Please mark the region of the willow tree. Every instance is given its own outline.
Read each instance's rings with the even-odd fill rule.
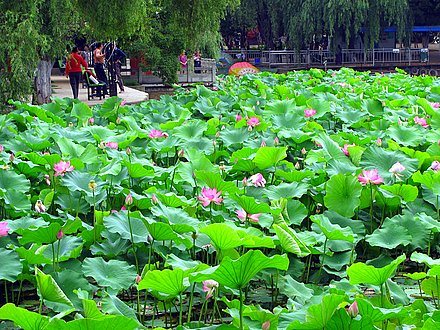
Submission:
[[[288,37],[290,47],[305,48],[321,35],[326,34],[333,40],[344,40],[348,46],[361,31],[364,39],[364,43],[367,47],[371,47],[379,40],[381,27],[396,26],[398,39],[405,39],[408,35],[407,31],[410,24],[410,12],[408,0],[284,0],[243,0],[242,6],[257,8],[258,25],[265,43],[270,46],[273,41],[284,35]]]
[[[10,99],[29,100],[33,90],[33,103],[49,103],[51,94],[50,71],[54,59],[66,54],[66,45],[73,46],[73,37],[79,33],[88,33],[90,37],[103,40],[141,40],[147,44],[157,42],[152,39],[154,22],[162,12],[167,12],[165,26],[174,27],[171,31],[176,31],[175,38],[179,38],[184,46],[193,48],[204,45],[213,50],[218,39],[219,22],[228,5],[232,4],[233,0],[127,0],[123,1],[117,0],[34,0],[18,1],[0,0],[0,32],[5,37],[0,39],[0,105]],[[179,49],[175,50],[178,55]]]

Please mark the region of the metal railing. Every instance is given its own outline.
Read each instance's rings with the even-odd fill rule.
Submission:
[[[247,50],[223,51],[231,55],[236,61],[243,60],[257,65],[260,64],[271,67],[290,66],[336,65],[380,65],[397,63],[410,65],[416,63],[425,63],[429,62],[429,53],[428,49],[390,48],[382,48],[369,50],[359,49],[343,49],[338,55],[334,52],[325,50],[303,50],[299,51],[289,50]]]

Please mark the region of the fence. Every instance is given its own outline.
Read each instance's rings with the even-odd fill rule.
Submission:
[[[287,50],[262,50],[247,50],[225,51],[237,60],[241,59],[257,65],[261,64],[269,67],[292,66],[334,65],[368,65],[393,64],[398,63],[410,65],[418,62],[423,63],[429,62],[429,53],[428,49],[381,48],[368,50],[360,49],[342,49],[339,58],[335,52],[324,50],[303,50],[299,51]]]

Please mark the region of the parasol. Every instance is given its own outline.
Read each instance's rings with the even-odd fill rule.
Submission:
[[[242,75],[249,74],[255,74],[261,72],[256,67],[251,64],[247,62],[238,62],[234,64],[229,68],[229,75],[244,76]]]

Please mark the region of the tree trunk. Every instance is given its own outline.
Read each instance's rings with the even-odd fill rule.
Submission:
[[[51,72],[53,63],[49,58],[44,58],[40,60],[37,68],[36,75],[34,82],[34,94],[33,103],[40,104],[51,103],[51,98],[50,100],[52,90],[51,81]]]

